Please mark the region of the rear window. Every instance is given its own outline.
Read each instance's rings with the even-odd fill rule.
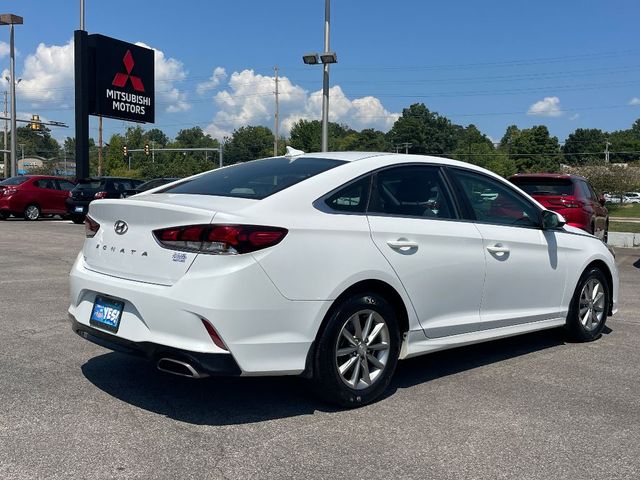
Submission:
[[[570,179],[540,178],[515,178],[510,181],[530,195],[558,195],[556,196],[570,195],[574,194],[573,184]]]
[[[101,180],[80,180],[77,184],[75,188],[75,190],[95,190],[99,189],[102,182]]]
[[[4,186],[19,185],[27,181],[29,177],[17,176],[15,177],[11,177],[4,180],[0,182],[0,186]]]
[[[222,196],[255,199],[262,199],[266,197],[311,177],[335,167],[346,162],[339,160],[301,157],[293,159],[281,157],[277,157],[238,164],[225,168],[212,171],[198,177],[160,191],[156,193],[170,193],[193,194]]]

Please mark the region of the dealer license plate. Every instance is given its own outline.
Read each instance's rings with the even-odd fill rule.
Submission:
[[[116,333],[118,329],[124,307],[124,302],[107,297],[98,295],[95,300],[90,319],[90,325]]]

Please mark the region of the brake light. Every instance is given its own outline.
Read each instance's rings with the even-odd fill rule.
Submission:
[[[100,192],[96,192],[94,196],[95,199],[101,199],[106,198],[108,193],[105,191],[98,191]]]
[[[239,254],[248,253],[278,244],[289,231],[278,227],[247,225],[210,225],[197,225],[174,227],[153,231],[154,237],[162,247],[175,250],[212,254]]]
[[[98,231],[100,227],[99,223],[98,223],[89,216],[87,215],[85,218],[85,232],[86,238],[93,238],[96,234]]]

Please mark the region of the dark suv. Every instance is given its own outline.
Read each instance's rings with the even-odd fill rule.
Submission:
[[[609,217],[608,211],[604,206],[605,200],[603,196],[599,196],[585,178],[578,175],[541,173],[542,174],[517,174],[509,178],[509,180],[533,197],[546,208],[557,212],[564,216],[568,224],[586,231],[600,238],[606,242],[608,238]]]
[[[71,217],[73,223],[83,223],[89,207],[89,203],[95,199],[112,198],[124,198],[126,191],[134,189],[145,181],[128,178],[112,177],[98,177],[81,180],[80,179],[74,189],[69,192],[69,196],[66,201],[67,210]]]

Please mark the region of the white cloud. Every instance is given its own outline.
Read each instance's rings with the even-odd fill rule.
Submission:
[[[212,75],[207,81],[198,84],[196,89],[198,94],[202,95],[207,92],[214,89],[219,86],[222,81],[227,78],[226,70],[221,67],[216,67],[213,71]]]
[[[536,102],[529,107],[527,114],[529,115],[549,117],[558,117],[564,114],[562,110],[561,110],[559,97],[554,96],[552,97],[546,97],[542,100]]]
[[[234,72],[229,79],[228,88],[215,94],[214,101],[219,109],[214,116],[213,121],[205,130],[216,138],[230,136],[233,130],[244,125],[265,125],[272,128],[275,106],[274,92],[275,88],[275,81],[274,77],[257,74],[252,70],[248,69],[241,72]],[[336,85],[330,89],[330,121],[344,123],[355,129],[374,128],[387,131],[393,124],[400,114],[388,112],[376,97],[369,96],[350,100],[344,93],[340,86]],[[312,120],[321,118],[322,91],[309,92],[300,86],[292,83],[290,79],[285,76],[279,78],[279,95],[281,126],[280,133],[287,135],[295,122],[301,119]]]
[[[636,97],[635,97],[630,100],[629,105],[634,106],[640,105],[640,98]]]
[[[569,120],[573,120],[571,121],[578,119],[580,117],[579,113],[576,113],[570,117]]]
[[[9,45],[8,43],[0,41],[0,58],[2,58],[9,55],[10,50]]]
[[[152,48],[155,52],[155,82],[156,102],[163,104],[165,111],[170,113],[187,111],[191,108],[191,104],[187,101],[187,94],[176,87],[175,84],[186,79],[188,72],[185,70],[182,62],[174,58],[167,58],[163,51],[154,48],[142,42],[137,42],[136,45],[148,48]]]
[[[73,80],[74,76],[73,55],[73,41],[71,40],[63,45],[52,45],[48,46],[43,43],[39,44],[35,53],[28,55],[25,60],[22,74],[16,76],[22,79],[17,86],[17,96],[35,105],[46,103],[57,103],[67,107],[73,96]],[[7,70],[1,74],[4,78],[7,74]]]

